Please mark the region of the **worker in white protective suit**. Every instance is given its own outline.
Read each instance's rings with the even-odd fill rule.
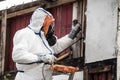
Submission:
[[[12,58],[15,63],[16,61],[16,65],[18,72],[16,76],[15,80],[52,80],[52,71],[49,69],[50,65],[51,64],[55,61],[56,57],[52,54],[56,53],[56,54],[60,52],[72,44],[74,39],[78,32],[76,33],[77,28],[80,27],[80,25],[78,24],[75,26],[76,28],[73,28],[69,34],[57,40],[56,41],[56,37],[54,37],[53,30],[52,31],[54,24],[54,20],[55,20],[52,15],[52,14],[42,8],[37,8],[39,9],[36,9],[32,16],[30,20],[30,24],[27,27],[17,31],[14,36],[13,43],[13,47]],[[43,65],[45,64],[43,63],[50,63],[50,64]]]

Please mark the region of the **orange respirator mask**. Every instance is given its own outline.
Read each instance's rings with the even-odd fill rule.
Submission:
[[[54,30],[53,29],[54,25],[55,25],[53,16],[46,16],[46,17],[43,24],[43,28],[42,29],[46,37],[46,41],[47,40],[49,45],[52,46],[56,43],[56,37],[54,35]]]
[[[54,20],[53,16],[50,16],[48,14],[45,18],[43,25],[43,29],[42,29],[45,35],[47,34],[50,26],[54,27],[54,24],[53,26],[55,19]]]

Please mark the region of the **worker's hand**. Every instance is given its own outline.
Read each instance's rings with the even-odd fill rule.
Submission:
[[[48,55],[39,56],[39,59],[45,63],[49,63],[50,64],[54,63],[57,58],[53,55],[48,54]]]
[[[70,32],[68,36],[69,38],[74,39],[80,31],[81,30],[81,26],[79,22],[77,21],[79,20],[73,20],[72,26],[72,30]]]

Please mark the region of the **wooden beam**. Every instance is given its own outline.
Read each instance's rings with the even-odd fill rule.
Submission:
[[[42,6],[43,8],[44,4],[44,3],[40,1],[36,1],[28,3],[15,6],[10,7],[12,8],[6,9],[7,10],[7,14],[13,15],[11,13],[15,14],[13,13],[15,13],[23,10],[23,11],[27,9],[34,7],[32,8],[36,7],[40,6],[38,7]],[[2,11],[0,11],[0,21],[2,18],[1,19]],[[29,10],[25,11],[27,12]],[[31,9],[30,10],[31,12]],[[23,12],[23,13],[24,13],[25,12]],[[15,16],[16,16],[17,15],[15,15]]]
[[[1,46],[1,58],[2,62],[1,60],[2,68],[2,73],[4,70],[4,64],[5,58],[5,54],[6,40],[6,33],[7,19],[7,11],[5,10],[3,11],[2,12],[2,16],[1,29],[1,38],[0,42]]]
[[[48,3],[46,4],[46,8],[50,8],[64,4],[77,1],[78,0],[57,0],[59,1]]]
[[[103,66],[101,67],[97,66],[99,67],[89,69],[89,73],[95,73],[106,72],[110,71],[112,69],[111,66],[112,65],[107,65],[109,66]]]
[[[34,7],[22,10],[8,14],[7,17],[7,18],[11,18],[17,16],[18,16],[29,13],[33,12],[33,11],[39,7],[40,6],[35,6],[37,7]]]
[[[85,15],[86,7],[87,3],[86,5],[87,1],[88,0],[78,0],[78,10],[77,8],[78,13],[77,11],[78,16],[77,16],[82,26],[82,32],[81,30],[82,34],[80,34],[80,36],[85,38],[85,35],[86,31],[85,33],[86,27],[85,23],[86,25],[86,19]],[[82,39],[80,43],[80,53],[81,57],[85,57],[84,52],[85,42],[84,44],[84,39]]]
[[[59,0],[55,2],[48,2],[44,0],[42,1],[36,1],[29,3],[16,6],[10,7],[12,8],[7,9],[7,14],[8,14],[7,18],[11,18],[17,16],[18,16],[29,13],[33,12],[36,8],[41,7],[45,7],[46,9],[50,8],[64,4],[72,2],[75,2],[77,0]],[[0,21],[2,19],[2,15],[1,17],[0,15]],[[1,15],[1,12],[0,14]]]
[[[18,16],[22,15],[33,12],[33,11],[39,7],[41,6],[36,6],[34,7],[25,9],[15,12],[7,14],[7,19]],[[0,16],[0,20],[2,20],[2,16]]]

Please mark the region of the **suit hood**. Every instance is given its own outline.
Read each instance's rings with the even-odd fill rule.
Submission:
[[[28,25],[35,33],[39,33],[44,23],[44,21],[47,15],[48,16],[52,16],[52,14],[51,13],[47,11],[42,8],[39,8],[35,10],[32,15],[30,20],[30,24]]]

